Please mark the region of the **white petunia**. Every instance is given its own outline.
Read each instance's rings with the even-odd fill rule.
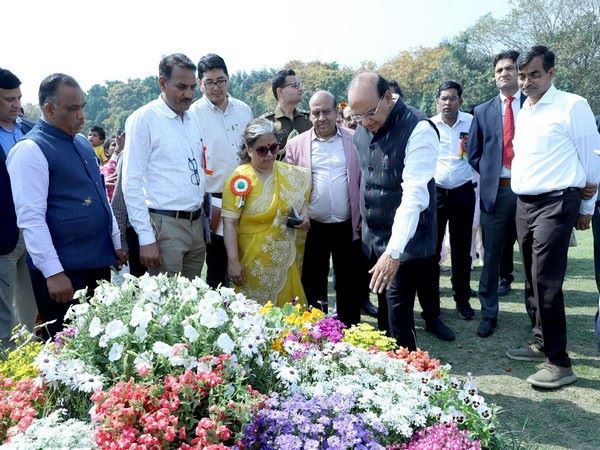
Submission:
[[[158,341],[153,344],[152,349],[154,352],[162,356],[167,357],[171,356],[172,352],[172,346],[168,344],[161,341]]]
[[[185,324],[183,328],[184,334],[184,335],[190,342],[194,342],[198,339],[199,335],[198,331],[191,325],[189,324]]]
[[[144,342],[148,336],[147,329],[141,325],[137,326],[133,334],[135,338],[136,338],[138,342]]]
[[[106,348],[108,345],[109,341],[109,337],[105,334],[103,334],[100,338],[98,343],[99,347],[104,348]]]
[[[118,343],[113,343],[113,344],[109,352],[108,359],[112,362],[119,360],[121,358],[123,350],[123,345]]]
[[[152,318],[152,308],[149,304],[143,307],[136,305],[132,310],[130,324],[133,327],[140,325],[146,328],[150,322]]]
[[[223,300],[219,293],[213,290],[208,290],[205,294],[201,302],[210,305],[216,305],[220,304],[224,301]]]
[[[135,358],[133,363],[135,368],[139,371],[144,369],[148,369],[148,370],[152,368],[152,362],[153,356],[151,352],[144,352],[140,354]]]
[[[95,316],[90,323],[88,329],[90,336],[90,337],[94,338],[102,333],[104,328],[100,320],[97,316]]]
[[[141,290],[146,293],[150,293],[154,292],[158,290],[158,284],[155,278],[146,274],[145,275],[139,278],[138,281],[138,285]]]
[[[112,321],[107,324],[105,330],[105,334],[110,340],[119,338],[126,332],[126,328],[124,324],[121,320],[116,319]]]
[[[218,308],[201,315],[200,320],[200,324],[206,327],[211,329],[220,327],[227,322],[229,318],[225,310],[221,308]]]
[[[234,342],[227,333],[222,333],[218,338],[216,342],[217,346],[224,352],[222,353],[231,354],[234,348],[235,348],[235,344]]]

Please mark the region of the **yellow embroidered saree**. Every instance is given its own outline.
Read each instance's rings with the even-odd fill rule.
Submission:
[[[295,297],[299,297],[301,303],[306,304],[306,298],[301,284],[300,263],[303,253],[304,232],[286,226],[287,218],[293,205],[298,212],[309,198],[310,174],[306,169],[276,161],[271,176],[263,182],[256,174],[251,164],[242,164],[232,174],[224,186],[222,202],[222,218],[239,218],[238,231],[238,245],[241,263],[244,270],[244,284],[235,288],[249,298],[263,304],[269,301],[279,306],[289,302]],[[240,174],[250,178],[252,188],[240,209],[239,199],[232,191],[231,180]]]

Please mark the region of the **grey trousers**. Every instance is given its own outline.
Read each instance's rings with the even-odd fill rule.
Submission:
[[[152,275],[160,273],[167,273],[171,275],[179,273],[189,279],[200,277],[205,259],[206,251],[203,222],[202,218],[192,221],[188,219],[180,219],[150,212],[150,216],[157,242],[160,248],[162,264],[147,271]]]
[[[37,309],[26,259],[27,255],[22,231],[19,231],[19,239],[15,248],[10,254],[0,255],[0,339],[6,339],[10,337],[12,327],[19,323],[25,325],[29,331],[33,331],[37,314]]]
[[[499,307],[498,296],[498,286],[500,274],[500,267],[504,245],[507,240],[507,236],[516,234],[516,225],[515,221],[517,198],[509,186],[499,186],[494,212],[492,213],[481,212],[481,223],[483,236],[484,254],[484,266],[481,273],[479,284],[479,297],[483,319],[497,319]]]

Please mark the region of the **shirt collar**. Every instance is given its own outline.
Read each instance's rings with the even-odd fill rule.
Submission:
[[[443,122],[441,114],[437,114],[430,119],[437,125],[437,124],[441,124],[449,128],[452,128],[456,126],[462,121],[464,122],[466,118],[466,113],[462,112],[463,111],[458,111],[457,119],[454,125],[450,126],[444,122]]]
[[[520,102],[521,97],[521,93],[520,89],[513,95],[514,99],[513,101],[518,101]],[[504,104],[507,98],[502,92],[499,92],[499,96],[502,104]]]
[[[9,130],[4,127],[5,126],[0,125],[0,129],[8,133],[14,133],[16,128],[18,128],[20,132],[20,126],[22,122],[22,121],[21,117],[18,116],[15,121],[15,125],[13,128],[13,130]]]
[[[277,104],[274,111],[274,115],[276,119],[279,119],[283,117],[287,117],[283,112],[280,107],[279,104]],[[294,118],[301,115],[303,114],[296,108],[295,107],[293,114]]]
[[[548,104],[552,103],[556,94],[558,90],[557,89],[554,85],[551,85],[550,87],[542,97],[536,104],[536,105],[542,103],[548,103]]]
[[[164,99],[163,98],[161,93],[158,98],[158,103],[157,101],[158,109],[159,111],[166,116],[171,119],[176,118],[180,118],[180,116],[174,111],[170,108]],[[186,120],[188,116],[188,111],[185,111],[184,114],[183,119]]]
[[[232,106],[232,97],[227,93],[228,102],[225,111],[223,111],[215,105],[204,95],[201,97],[199,101],[204,102],[211,111],[216,112],[225,113],[229,112]]]
[[[333,142],[338,136],[341,137],[341,132],[338,126],[336,124],[336,132],[333,136],[328,139],[322,139],[318,137],[314,129],[314,126],[311,130],[311,133],[312,137],[311,142],[316,140],[320,142]]]

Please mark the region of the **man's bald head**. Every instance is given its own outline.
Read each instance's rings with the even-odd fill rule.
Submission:
[[[336,109],[336,98],[331,92],[323,90],[317,90],[311,97],[309,101],[309,109],[312,104],[316,102],[320,102],[324,100],[328,100],[331,102],[331,106]]]
[[[383,124],[387,119],[394,103],[389,87],[388,82],[376,72],[364,72],[355,76],[350,83],[348,93],[349,105],[354,115],[362,116],[358,122],[372,132],[376,132]]]

